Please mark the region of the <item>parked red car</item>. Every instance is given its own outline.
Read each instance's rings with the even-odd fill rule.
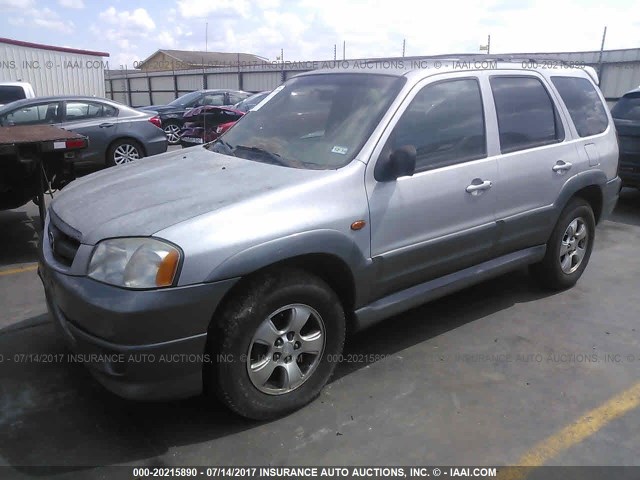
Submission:
[[[216,139],[244,115],[243,112],[232,107],[222,106],[203,106],[192,109],[184,114],[184,122],[180,135],[180,143],[183,148],[210,142]]]

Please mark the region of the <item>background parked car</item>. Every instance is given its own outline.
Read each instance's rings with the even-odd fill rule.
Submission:
[[[31,99],[15,101],[0,108],[0,126],[52,124],[73,132],[79,133],[89,138],[89,147],[83,151],[76,165],[91,165],[109,166],[127,163],[142,157],[161,153],[167,151],[167,140],[162,130],[159,117],[150,113],[145,113],[110,100],[76,96],[60,96],[56,97],[39,97]]]
[[[180,143],[183,148],[205,143],[213,141],[232,126],[238,120],[244,115],[244,112],[231,107],[204,106],[193,109],[185,113],[183,117],[185,122],[180,134]]]
[[[620,155],[619,162],[619,175],[623,181],[623,186],[627,186],[640,188],[640,87],[625,94],[616,104],[611,111],[618,135]]]
[[[0,106],[10,103],[17,100],[33,98],[35,97],[35,93],[30,83],[26,82],[0,82]]]
[[[159,114],[167,139],[170,145],[175,145],[180,143],[180,131],[184,123],[183,115],[190,109],[206,105],[217,106],[233,105],[249,97],[251,94],[243,91],[216,89],[214,90],[200,90],[186,94],[180,97],[166,105],[154,105],[146,107],[141,107],[140,110],[155,112]]]

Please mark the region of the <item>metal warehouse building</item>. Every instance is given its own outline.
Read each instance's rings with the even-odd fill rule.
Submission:
[[[165,104],[185,93],[202,88],[220,88],[239,89],[254,92],[273,89],[295,74],[312,69],[311,65],[327,63],[322,61],[310,62],[302,62],[281,63],[267,62],[256,65],[241,64],[234,66],[175,71],[142,72],[134,70],[122,71],[107,71],[106,88],[107,96],[117,101],[134,106],[144,106],[152,104]],[[453,54],[433,56],[384,58],[348,60],[348,62],[384,61],[395,62],[402,61],[407,62],[448,58],[471,59],[491,59],[508,58],[522,60],[553,60],[592,66],[600,73],[600,86],[610,106],[626,92],[640,85],[640,48],[613,50],[597,51],[542,53],[516,53],[492,55],[474,54]]]
[[[109,57],[109,53],[83,50],[32,43],[4,38],[0,38],[0,81],[23,81],[28,82],[32,85],[37,96],[58,95],[83,95],[105,97],[105,81],[104,72],[108,65],[102,58]]]

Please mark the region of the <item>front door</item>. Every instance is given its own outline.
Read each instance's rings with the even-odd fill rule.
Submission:
[[[379,297],[488,260],[496,238],[494,182],[497,178],[496,159],[488,156],[483,103],[479,80],[476,76],[449,74],[446,80],[426,79],[412,90],[379,143],[367,168],[366,185],[370,208],[371,236],[371,254],[377,266],[375,297]],[[376,181],[374,174],[375,160],[406,144],[414,146],[417,152],[416,173],[412,176],[384,182]]]

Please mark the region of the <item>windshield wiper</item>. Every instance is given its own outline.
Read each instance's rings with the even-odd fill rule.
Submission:
[[[221,138],[219,138],[214,141],[205,145],[205,148],[209,150],[213,151],[217,153],[223,153],[213,148],[217,145],[221,145],[224,146],[226,150],[224,153],[233,156],[236,156],[233,152],[234,150],[229,143],[228,143]]]
[[[283,166],[291,166],[283,158],[282,156],[276,153],[270,152],[264,149],[254,146],[250,146],[238,145],[233,149],[233,153],[238,150],[243,150],[255,153],[258,153],[263,155],[270,159],[274,163]]]

